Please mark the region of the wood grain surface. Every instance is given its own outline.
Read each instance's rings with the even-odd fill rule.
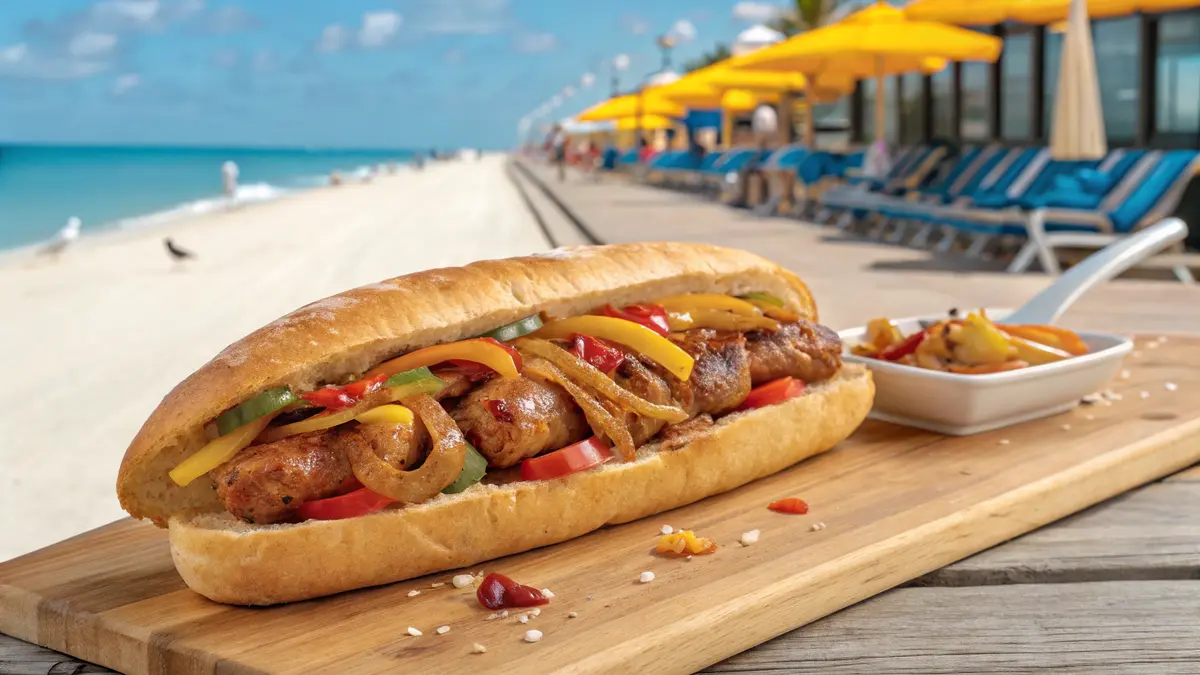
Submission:
[[[524,672],[691,672],[902,583],[1200,460],[1200,340],[1178,339],[1156,351],[1154,367],[1136,368],[1132,378],[1115,385],[1125,398],[1110,406],[1092,406],[1023,426],[967,438],[951,438],[882,423],[869,423],[839,449],[733,492],[647,520],[604,530],[571,542],[480,566],[553,591],[556,599],[526,626],[510,618],[488,622],[469,591],[431,584],[449,581],[449,574],[267,610],[229,607],[208,602],[185,588],[173,568],[164,534],[150,525],[123,521],[0,565],[0,631],[128,673],[373,672],[391,671],[468,673],[498,667]],[[716,554],[687,561],[657,559],[649,553],[662,523],[693,528],[724,545]],[[808,516],[785,516],[765,510],[767,502],[789,495],[805,497],[813,508]],[[1142,399],[1136,393],[1168,376],[1179,385],[1174,395]],[[742,531],[761,529],[761,540],[749,548],[735,544]],[[530,645],[521,639],[531,626],[545,632],[542,642]],[[658,576],[651,584],[637,583],[642,570]],[[470,654],[475,642],[488,646],[487,654]],[[420,638],[406,635],[409,625],[425,632]],[[445,636],[433,632],[443,624],[451,627]]]

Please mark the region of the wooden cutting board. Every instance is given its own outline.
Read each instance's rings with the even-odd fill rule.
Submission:
[[[691,672],[892,587],[1200,460],[1200,340],[1175,338],[1152,349],[1142,340],[1127,365],[1133,375],[1112,385],[1124,398],[1109,405],[1089,405],[1056,417],[974,437],[952,438],[872,421],[838,449],[733,492],[636,523],[610,528],[571,542],[470,568],[501,572],[556,594],[551,603],[525,625],[512,616],[490,622],[470,589],[454,590],[447,573],[381,588],[275,608],[251,609],[216,605],[189,591],[174,571],[164,533],[147,524],[121,521],[0,565],[0,632],[130,673],[472,673],[496,670],[526,674],[545,672]],[[716,554],[686,560],[654,558],[650,551],[663,524],[690,527],[722,544]],[[808,516],[790,516],[767,511],[766,504],[783,496],[801,496],[812,505]],[[759,542],[745,548],[737,543],[742,532],[760,529]],[[536,645],[522,641],[529,627],[545,633]],[[637,581],[644,570],[656,573],[650,584]],[[487,646],[486,654],[472,654],[473,642]],[[423,631],[421,638],[406,635],[410,625]]]

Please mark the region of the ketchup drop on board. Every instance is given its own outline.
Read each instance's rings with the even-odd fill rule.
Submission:
[[[505,576],[497,573],[490,573],[484,579],[477,590],[477,598],[484,607],[492,610],[529,607],[548,604],[549,600],[538,589],[520,584]]]

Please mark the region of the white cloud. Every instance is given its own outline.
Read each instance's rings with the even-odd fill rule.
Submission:
[[[762,2],[743,1],[735,4],[732,13],[734,19],[747,22],[756,23],[765,23],[774,19],[785,11],[782,7],[777,6]]]
[[[630,65],[630,57],[626,54],[621,53],[615,56],[613,60],[613,65],[616,70],[623,71],[627,69]]]
[[[415,31],[441,34],[491,34],[501,32],[511,26],[509,0],[412,0],[406,7],[410,25]]]
[[[339,24],[333,24],[324,29],[318,42],[318,50],[324,52],[337,52],[344,48],[349,38],[349,30],[345,27]]]
[[[15,64],[24,60],[28,52],[27,45],[20,43],[1,49],[0,50],[0,63],[7,64]]]
[[[73,56],[83,58],[102,56],[113,50],[118,43],[118,39],[115,35],[107,33],[85,32],[73,37],[68,45],[68,52]]]
[[[133,73],[127,73],[116,78],[113,84],[112,91],[114,95],[120,96],[137,87],[141,84],[141,79],[140,75]]]
[[[400,14],[390,11],[364,13],[358,37],[360,44],[364,47],[380,47],[386,45],[396,34],[402,22],[402,18]]]
[[[680,19],[673,24],[669,34],[674,35],[677,39],[683,42],[689,42],[693,40],[697,37],[697,30],[693,23],[687,19]]]
[[[523,33],[516,36],[513,43],[514,49],[519,52],[526,53],[542,53],[556,50],[559,45],[557,37],[550,33]]]
[[[583,88],[588,88],[592,86],[595,80],[594,73],[586,72],[581,76],[580,83]]]
[[[162,8],[158,0],[108,0],[97,4],[96,11],[101,14],[109,14],[140,23],[150,23],[157,18]],[[194,3],[188,3],[188,10]]]

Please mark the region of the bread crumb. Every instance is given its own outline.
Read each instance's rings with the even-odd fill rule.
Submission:
[[[655,574],[650,571],[645,571],[640,574],[639,579],[640,583],[649,583],[655,579]]]
[[[531,643],[537,642],[541,640],[544,634],[539,630],[533,629],[529,630],[525,633],[524,639],[526,642]]]
[[[407,596],[410,597],[415,597],[421,594],[421,590],[412,590],[408,592]]]
[[[436,582],[431,584],[431,588],[437,588],[447,585],[443,582]]]
[[[1010,440],[1008,439],[1002,439],[998,441],[999,446],[1000,445],[1006,445],[1010,444]]]
[[[541,589],[541,593],[546,599],[554,598],[555,594],[548,589],[544,588]]]
[[[1146,391],[1141,391],[1140,396],[1144,401],[1144,399],[1148,399],[1150,396],[1150,392]]]
[[[757,542],[760,534],[760,530],[756,529],[745,532],[741,535],[740,542],[743,546],[749,546]]]
[[[509,615],[509,611],[507,609],[500,611],[499,618],[507,618]]]
[[[1130,379],[1131,375],[1130,371],[1126,369],[1121,371],[1119,376],[1121,380],[1126,380]]]
[[[463,588],[472,585],[475,580],[474,576],[467,574],[460,574],[454,576],[452,579],[452,583],[455,588]]]
[[[492,612],[486,619],[486,620],[491,621],[500,618],[500,613],[496,612]]]
[[[1092,393],[1082,397],[1081,402],[1086,405],[1091,405],[1098,402],[1103,399],[1099,393]]]
[[[660,532],[664,535],[668,535],[674,532],[672,526],[668,525],[664,525],[660,528]]]
[[[589,601],[590,601],[594,600],[594,596],[590,594],[586,596],[586,600]]]
[[[437,628],[435,632],[439,635],[443,635],[451,630],[448,625],[444,625]]]
[[[1175,392],[1178,388],[1177,383],[1172,382],[1166,382],[1163,387],[1168,391]]]
[[[521,615],[518,619],[519,622],[523,624],[528,623],[529,619],[530,619],[529,615],[525,614],[527,615]]]
[[[473,643],[471,648],[471,652],[475,654],[481,654],[486,653],[487,649],[486,646],[480,643]]]
[[[579,616],[577,611],[572,611],[567,614],[568,618],[576,618]]]
[[[422,631],[414,627],[409,626],[407,630],[408,635],[415,637],[418,637],[423,635]]]
[[[822,522],[819,522],[812,525],[811,531],[817,531],[825,529],[826,525]]]
[[[1061,424],[1061,429],[1065,431],[1069,431],[1072,428],[1070,424]]]

